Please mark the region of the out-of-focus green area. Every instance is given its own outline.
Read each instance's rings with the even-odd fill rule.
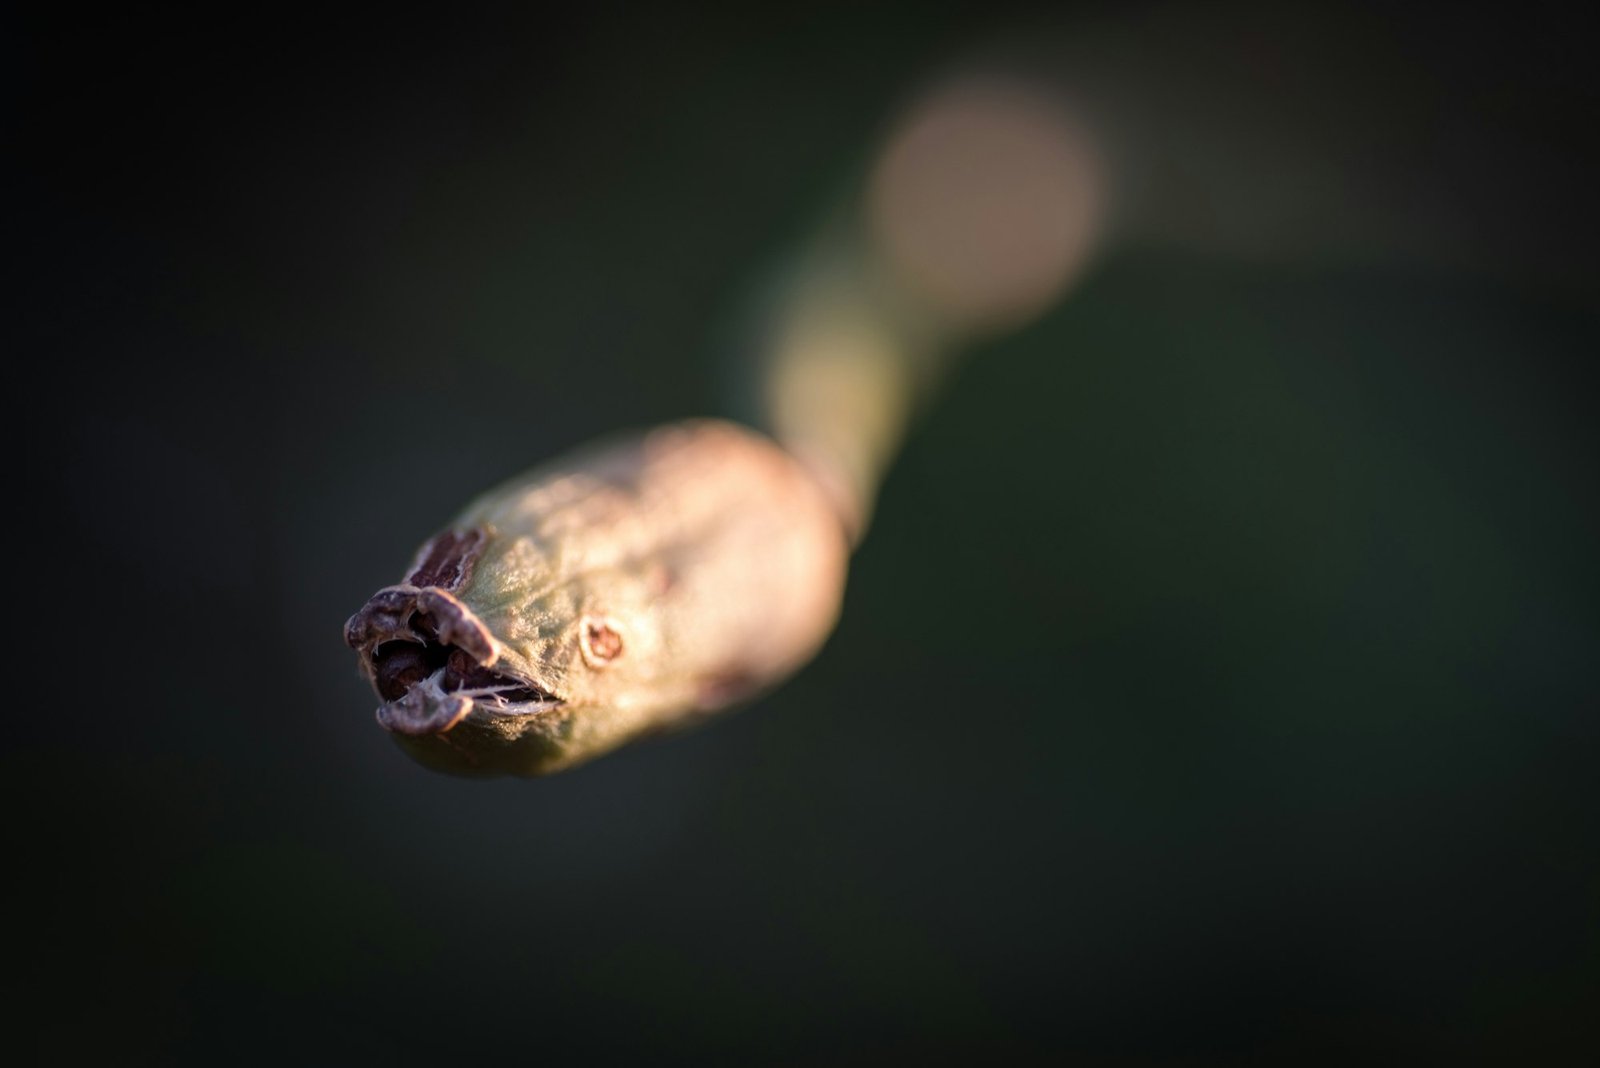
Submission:
[[[47,667],[21,666],[4,772],[26,887],[24,981],[41,1005],[26,1040],[50,1063],[109,1045],[118,1061],[573,1059],[817,1063],[1077,1057],[1126,1063],[1366,1056],[1578,1062],[1597,1044],[1596,511],[1590,367],[1600,330],[1584,285],[1419,266],[1113,251],[1041,323],[972,355],[919,423],[885,487],[833,641],[796,680],[736,716],[539,782],[459,782],[414,767],[379,730],[339,626],[473,492],[597,433],[718,410],[728,379],[718,344],[754,277],[786,249],[859,162],[902,88],[1005,16],[956,8],[741,24],[651,14],[478,35],[402,27],[317,34],[241,24],[168,39],[148,26],[149,59],[40,32],[20,37],[25,132],[39,144],[17,181],[26,219],[18,403],[39,404],[18,464],[41,483],[34,517],[64,561],[19,567]],[[1522,52],[1468,116],[1551,137],[1549,71]],[[1440,94],[1470,77],[1407,24]]]

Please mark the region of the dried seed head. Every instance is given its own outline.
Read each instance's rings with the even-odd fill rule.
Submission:
[[[690,720],[780,679],[812,654],[832,625],[842,588],[847,545],[839,518],[809,473],[766,438],[728,424],[696,421],[594,448],[485,494],[417,554],[404,583],[379,590],[347,624],[346,636],[383,703],[377,718],[415,757],[436,768],[470,774],[540,774],[580,762],[640,735]]]

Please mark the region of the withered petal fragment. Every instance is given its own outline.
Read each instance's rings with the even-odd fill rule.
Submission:
[[[345,641],[351,648],[364,652],[387,640],[417,640],[410,627],[410,621],[416,609],[416,587],[394,586],[381,589],[372,596],[363,607],[347,621],[344,631]]]
[[[381,726],[394,733],[415,736],[438,734],[448,731],[463,719],[474,706],[470,698],[444,693],[431,678],[412,688],[399,699],[387,702],[377,710],[377,719]]]
[[[384,702],[377,712],[378,723],[392,732],[412,736],[442,734],[458,724],[474,709],[474,697],[457,691],[469,690],[492,694],[497,710],[510,702],[558,703],[554,697],[538,688],[490,670],[500,651],[487,626],[453,595],[439,588],[402,585],[382,588],[345,625],[345,640],[358,653],[362,668]]]
[[[360,653],[368,675],[372,677],[372,653],[380,645],[389,641],[434,642],[463,649],[483,666],[490,666],[498,658],[499,652],[490,630],[458,599],[444,590],[401,585],[382,588],[345,624],[345,642]]]
[[[424,588],[417,593],[418,612],[430,622],[440,643],[461,649],[483,666],[490,666],[499,658],[499,650],[487,626],[468,608],[452,594],[436,588]]]

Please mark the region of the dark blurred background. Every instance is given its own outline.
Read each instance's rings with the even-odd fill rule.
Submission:
[[[1600,998],[1596,511],[1594,185],[1583,161],[1597,104],[1587,36],[1533,7],[1475,21],[1365,15],[1380,51],[1409,72],[1395,174],[1452,174],[1480,194],[1446,222],[1473,258],[1250,257],[1154,243],[1110,249],[1048,318],[975,354],[920,422],[885,488],[832,642],[797,679],[744,712],[544,781],[460,782],[412,765],[377,727],[341,622],[474,492],[598,433],[722,410],[727,370],[718,342],[756,275],[782,257],[859,166],[908,87],[991,32],[1073,32],[1081,19],[1137,27],[1151,9],[1092,4],[1047,15],[966,3],[754,15],[572,8],[504,23],[247,14],[12,17],[6,45],[15,450],[21,667],[3,762],[20,890],[10,960],[34,1011],[9,1042],[51,1064],[109,1051],[115,1062],[444,1062],[472,1058],[811,1064],[960,1060],[1168,1063],[1375,1058],[1591,1063]]]

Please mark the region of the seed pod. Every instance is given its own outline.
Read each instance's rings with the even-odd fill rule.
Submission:
[[[644,734],[720,710],[781,680],[812,656],[834,624],[842,592],[849,546],[839,519],[818,484],[794,459],[767,439],[729,423],[705,421],[679,424],[581,451],[485,494],[420,550],[403,583],[381,589],[348,621],[344,634],[382,701],[376,718],[413,756],[430,767],[465,774],[537,775],[570,766]]]

